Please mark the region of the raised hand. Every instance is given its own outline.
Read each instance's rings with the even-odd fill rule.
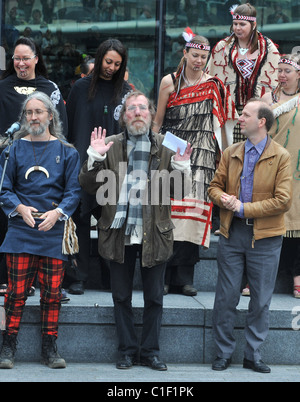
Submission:
[[[95,127],[91,134],[91,139],[90,144],[92,148],[100,154],[103,155],[108,151],[113,144],[112,140],[110,142],[106,144],[105,142],[106,134],[106,129],[102,129],[102,127],[97,128]]]

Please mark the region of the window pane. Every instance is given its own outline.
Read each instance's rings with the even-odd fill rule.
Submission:
[[[73,1],[65,0],[19,0],[18,3],[4,0],[6,11],[4,21],[4,41],[7,45],[6,50],[7,61],[11,54],[14,42],[21,35],[28,36],[35,40],[40,46],[47,66],[50,79],[57,83],[66,100],[73,82],[80,77],[80,64],[88,57],[93,58],[100,43],[109,38],[113,37],[118,39],[128,48],[128,55],[129,81],[148,95],[153,94],[154,77],[156,0],[150,0],[141,1],[135,0],[77,0]]]
[[[166,1],[166,35],[167,35],[165,56],[164,61],[164,70],[165,74],[175,71],[178,64],[182,56],[182,52],[185,42],[182,36],[184,29],[188,26],[196,33],[204,36],[209,39],[211,46],[213,46],[221,39],[229,35],[232,18],[229,10],[232,4],[245,3],[234,0],[221,1],[223,0],[178,0]],[[290,53],[294,51],[300,50],[299,42],[300,28],[299,30],[300,14],[300,0],[271,1],[265,0],[256,0],[255,7],[257,11],[257,20],[258,30],[278,44],[280,53]]]
[[[4,10],[2,14],[1,61],[0,69],[4,68],[3,53],[7,61],[11,58],[14,41],[21,35],[30,36],[41,46],[47,67],[50,79],[57,83],[66,99],[73,82],[80,77],[80,64],[88,57],[93,58],[99,44],[110,37],[118,38],[126,45],[128,52],[129,81],[153,99],[157,84],[154,79],[160,80],[162,75],[175,70],[182,56],[182,51],[185,42],[182,37],[183,30],[189,25],[194,32],[209,38],[211,46],[230,33],[230,27],[232,20],[229,10],[231,4],[240,3],[236,0],[165,0],[165,17],[157,24],[165,34],[164,52],[157,52],[156,9],[162,2],[153,0],[17,0],[3,0]],[[257,20],[259,30],[278,44],[280,53],[289,53],[297,50],[299,43],[300,0],[256,0],[255,5],[258,13]],[[158,78],[156,76],[159,65],[163,67]],[[162,56],[162,64],[158,62]]]

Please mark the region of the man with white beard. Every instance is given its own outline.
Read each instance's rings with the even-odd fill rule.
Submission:
[[[160,197],[160,202],[156,203],[152,202],[151,193],[152,184],[161,172],[171,173],[177,170],[181,180],[179,186],[182,191],[184,171],[190,174],[190,162],[191,148],[189,143],[184,153],[180,156],[179,149],[176,154],[162,145],[164,136],[152,132],[151,126],[155,111],[153,106],[145,95],[137,90],[128,95],[121,110],[120,123],[126,130],[122,133],[106,138],[106,131],[100,127],[94,129],[91,135],[91,144],[87,152],[88,158],[81,170],[79,181],[84,190],[91,194],[97,194],[97,200],[102,206],[101,217],[98,223],[99,235],[99,254],[110,261],[111,285],[118,339],[118,350],[120,355],[116,367],[120,369],[128,369],[139,362],[156,370],[167,370],[167,365],[159,358],[159,335],[162,315],[164,278],[166,263],[172,254],[173,246],[173,225],[171,219],[170,197],[179,190],[171,179],[169,183],[170,191],[167,197]],[[139,344],[134,326],[133,314],[131,305],[135,264],[137,256],[139,256],[144,298],[143,326],[139,352]],[[106,176],[112,180],[107,186],[108,191],[114,190],[115,200],[98,196],[106,183],[100,181],[103,172],[111,172]],[[120,164],[125,165],[123,178]],[[155,187],[164,190],[163,185]]]
[[[64,274],[64,263],[68,258],[67,254],[73,254],[77,236],[65,237],[65,226],[69,229],[70,218],[79,203],[80,189],[78,178],[80,164],[78,151],[64,139],[58,113],[50,99],[45,93],[35,92],[26,98],[21,111],[21,128],[16,134],[10,149],[6,173],[3,182],[3,187],[0,197],[1,206],[8,218],[8,229],[0,251],[6,254],[8,273],[8,288],[5,296],[6,328],[3,334],[3,341],[0,357],[0,368],[12,368],[14,364],[14,357],[20,323],[27,296],[27,291],[31,286],[37,273],[39,281],[41,301],[42,362],[52,368],[66,368],[65,360],[57,353],[56,342],[58,330],[58,320],[61,302],[61,286]],[[5,151],[1,155],[0,165],[4,167]]]

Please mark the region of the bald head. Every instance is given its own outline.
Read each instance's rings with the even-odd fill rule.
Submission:
[[[248,101],[243,110],[241,115],[238,120],[240,124],[241,133],[247,137],[254,145],[261,141],[265,137],[272,126],[274,120],[274,116],[271,108],[264,102],[260,100],[254,99],[249,101]]]
[[[257,108],[257,115],[258,119],[260,119],[264,118],[267,132],[270,130],[274,122],[275,118],[272,110],[270,106],[260,99],[253,98],[249,100],[248,101],[246,105],[251,103],[254,102]]]

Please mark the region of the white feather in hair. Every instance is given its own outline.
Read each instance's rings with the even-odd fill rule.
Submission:
[[[186,42],[190,42],[193,38],[195,35],[192,30],[191,30],[188,26],[183,33],[182,35]]]
[[[229,10],[231,14],[234,14],[235,9],[239,6],[239,4],[235,4],[231,6]]]

